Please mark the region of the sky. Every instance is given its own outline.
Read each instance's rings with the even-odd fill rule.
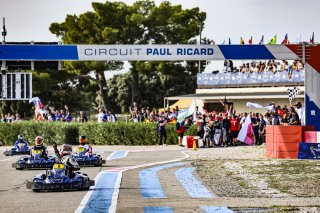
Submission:
[[[249,37],[253,35],[253,43],[259,43],[262,35],[265,35],[265,42],[269,41],[276,33],[277,35],[279,44],[283,39],[285,34],[288,33],[290,42],[295,42],[300,33],[303,41],[309,41],[313,31],[315,34],[315,40],[320,42],[320,15],[319,11],[320,5],[320,0],[224,0],[168,0],[173,4],[180,4],[185,8],[199,7],[201,11],[207,12],[207,18],[202,36],[214,39],[217,44],[221,44],[224,40],[227,42],[230,36],[232,44],[239,44],[241,36],[247,44]],[[6,39],[8,41],[58,41],[59,39],[48,30],[51,23],[56,22],[63,22],[67,14],[79,14],[92,10],[91,4],[93,0],[1,0],[0,9],[0,17],[6,17],[6,28],[8,33]],[[135,0],[122,0],[128,4],[132,4]],[[105,0],[96,0],[93,2],[105,2]],[[161,0],[154,1],[159,4]]]

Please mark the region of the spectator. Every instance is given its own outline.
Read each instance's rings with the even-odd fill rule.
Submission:
[[[64,122],[66,122],[66,115],[64,110],[62,108],[60,111],[60,120]]]
[[[166,145],[167,136],[166,131],[166,124],[167,122],[163,116],[160,116],[160,120],[158,122],[157,126],[157,130],[160,135],[159,145]],[[162,144],[162,140],[164,137],[164,141]]]
[[[222,126],[222,137],[223,141],[222,146],[224,145],[225,147],[228,146],[229,142],[230,134],[229,135],[230,131],[230,121],[227,116],[228,115],[223,115]]]
[[[132,111],[130,120],[128,121],[139,122],[137,112],[136,111]]]
[[[305,120],[304,115],[305,117],[305,111],[303,107],[302,106],[301,102],[297,102],[295,105],[296,107],[296,111],[299,117],[299,122],[300,120],[301,125],[305,125],[305,121],[303,120]]]
[[[82,111],[80,111],[80,115],[78,119],[78,122],[88,122],[88,118],[84,112]]]
[[[266,120],[265,120],[263,115],[261,114],[259,114],[260,123],[259,124],[259,140],[260,144],[261,144],[265,143],[266,131]]]
[[[214,133],[214,140],[216,146],[221,145],[220,141],[221,135],[221,123],[218,116],[216,116],[215,119],[214,123],[213,121]]]
[[[103,109],[99,109],[99,114],[97,115],[98,119],[98,123],[107,122],[107,115],[106,115],[104,110]]]
[[[112,111],[109,111],[107,112],[108,122],[114,122],[112,123],[116,122],[116,118],[115,117],[111,112]]]
[[[290,107],[289,112],[290,112],[289,121],[289,125],[300,125],[299,117],[297,113],[293,107]]]
[[[185,130],[187,127],[186,123],[188,119],[189,118],[185,118],[182,122],[179,123],[178,121],[176,124],[176,129],[178,133],[178,140],[179,146],[183,147],[182,142],[184,135]]]
[[[7,123],[12,123],[14,120],[14,118],[12,114],[10,113],[8,113],[6,119]]]
[[[22,120],[20,114],[16,113],[15,120],[12,122],[21,122]]]
[[[252,113],[251,119],[252,127],[253,127],[253,131],[255,138],[255,143],[256,145],[260,145],[261,144],[259,134],[259,130],[260,120],[255,113]]]
[[[232,119],[230,121],[230,125],[231,131],[232,141],[233,145],[237,145],[237,139],[240,129],[240,123],[238,119],[235,115],[234,113],[232,116]]]
[[[66,114],[65,118],[67,122],[71,122],[72,120],[72,118],[71,111],[67,105],[64,106]]]

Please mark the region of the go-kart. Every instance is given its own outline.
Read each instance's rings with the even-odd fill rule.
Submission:
[[[16,168],[18,170],[29,169],[48,168],[52,168],[52,167],[56,161],[54,157],[52,156],[48,156],[48,159],[43,159],[45,158],[41,157],[41,150],[34,150],[34,149],[32,150],[33,156],[25,156],[20,158],[17,162],[12,164],[12,168]]]
[[[23,143],[20,143],[18,144],[19,148],[14,148],[16,147],[9,149],[11,150],[7,150],[3,153],[5,156],[20,155],[25,154],[29,154],[30,152],[30,150],[28,146]]]
[[[76,172],[70,171],[68,166],[62,163],[57,163],[53,165],[53,170],[48,170],[44,173],[36,175],[32,180],[26,183],[26,188],[31,189],[36,192],[42,191],[51,191],[72,190],[89,190],[90,186],[94,186],[96,181],[90,179],[86,174],[80,172]]]
[[[73,156],[74,160],[81,166],[102,166],[102,164],[105,164],[105,160],[104,160],[99,156],[101,155],[93,154],[89,154],[91,155],[86,154],[86,152],[85,147],[78,147],[77,149],[77,153]]]

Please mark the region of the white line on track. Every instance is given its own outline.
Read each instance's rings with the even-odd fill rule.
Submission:
[[[118,196],[119,194],[122,177],[122,172],[123,172],[134,169],[157,165],[181,161],[186,159],[190,157],[191,156],[185,153],[186,152],[181,151],[181,152],[184,156],[184,157],[172,160],[166,161],[143,164],[125,167],[115,168],[99,172],[97,176],[95,178],[95,182],[97,183],[101,177],[102,173],[113,172],[119,172],[119,174],[115,184],[114,192],[112,196],[112,200],[109,209],[108,213],[115,213],[116,211]],[[95,186],[90,188],[92,189],[85,195],[77,209],[76,208],[75,213],[81,213],[85,207],[89,200],[93,192],[94,192]],[[111,153],[108,157],[107,159],[113,154]],[[154,150],[157,151],[161,151],[159,150]]]
[[[120,172],[117,178],[115,185],[114,194],[113,192],[111,204],[108,212],[111,213],[115,213],[116,211],[117,202],[119,194],[121,181],[122,179],[122,172]]]
[[[91,196],[94,191],[94,190],[96,186],[90,187],[91,188],[90,192],[89,190],[86,195],[85,195],[77,209],[76,208],[75,213],[81,213],[85,207]],[[95,178],[95,183],[97,183],[100,178],[100,177],[102,174],[102,172],[99,172]],[[113,154],[111,153],[108,157],[109,157]]]

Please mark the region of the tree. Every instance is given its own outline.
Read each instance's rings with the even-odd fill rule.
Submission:
[[[137,1],[131,7],[122,2],[111,2],[107,1],[106,3],[92,3],[93,12],[87,12],[80,15],[68,15],[63,23],[52,23],[49,29],[52,33],[60,37],[65,44],[148,44],[151,40],[158,44],[188,44],[192,38],[199,34],[199,29],[203,27],[203,23],[206,17],[205,12],[200,12],[199,8],[187,9],[183,10],[180,4],[172,6],[170,2],[164,1],[157,7],[153,1]],[[89,78],[88,73],[95,70],[95,81],[99,87],[99,95],[105,109],[111,106],[107,99],[108,92],[106,89],[106,80],[103,71],[119,69],[122,67],[122,62],[110,61],[100,62],[66,62],[66,69],[73,73]],[[140,102],[141,94],[139,84],[139,73],[146,68],[142,66],[144,62],[131,62],[131,83],[132,99]],[[155,66],[160,66],[165,62],[155,63]],[[147,65],[150,69],[152,66]]]

